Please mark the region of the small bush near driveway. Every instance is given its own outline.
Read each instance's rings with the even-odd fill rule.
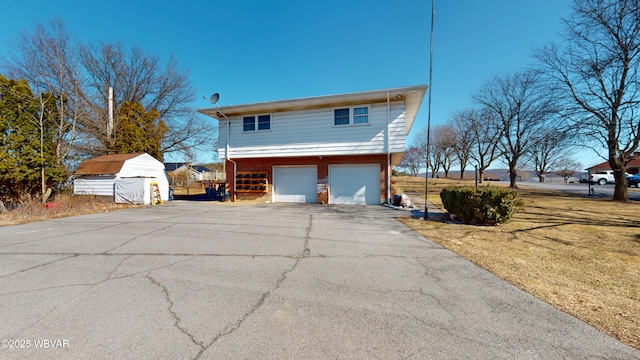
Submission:
[[[516,210],[522,206],[522,201],[517,194],[509,189],[496,187],[481,187],[477,188],[469,186],[460,187],[452,186],[448,186],[443,189],[440,194],[444,207],[450,214],[454,214],[463,222],[470,224],[491,225],[495,225],[508,222],[511,218]]]

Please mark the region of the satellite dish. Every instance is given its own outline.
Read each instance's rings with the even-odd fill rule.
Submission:
[[[219,99],[219,93],[215,93],[210,96],[209,101],[215,104],[217,104]]]

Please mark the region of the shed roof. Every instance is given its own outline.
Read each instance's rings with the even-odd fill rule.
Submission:
[[[125,162],[126,161],[144,154],[145,153],[130,153],[128,154],[118,154],[104,155],[81,162],[74,175],[114,175],[120,172]]]
[[[218,107],[196,110],[199,112],[219,120],[224,118],[222,114],[230,117],[234,116],[256,114],[264,112],[273,112],[301,110],[341,106],[346,106],[367,103],[380,103],[380,102],[404,100],[406,111],[406,134],[408,134],[412,126],[413,122],[422,102],[424,96],[427,89],[426,85],[412,86],[343,94],[302,98],[249,104]]]

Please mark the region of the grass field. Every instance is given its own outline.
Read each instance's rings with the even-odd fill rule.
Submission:
[[[55,199],[46,205],[36,200],[23,203],[22,206],[17,209],[0,214],[0,226],[14,225],[57,218],[86,214],[103,212],[134,207],[139,205],[121,204],[116,204],[111,197],[105,197],[86,195],[75,196],[70,194],[63,194],[61,195],[56,195]]]
[[[407,218],[401,220],[412,229],[522,289],[633,347],[640,349],[640,203],[620,203],[605,199],[585,198],[575,195],[523,187],[516,190],[526,203],[524,209],[516,214],[509,223],[494,227],[465,225],[451,222],[425,221]],[[429,201],[442,208],[439,192],[446,185],[470,185],[474,183],[442,179],[429,179]],[[407,191],[417,191],[424,194],[424,179],[405,177],[394,178],[397,187]]]

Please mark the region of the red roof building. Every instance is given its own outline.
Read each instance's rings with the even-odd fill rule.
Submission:
[[[627,165],[627,172],[630,174],[635,174],[640,173],[640,152],[635,152],[631,159]],[[611,170],[611,166],[609,165],[608,161],[606,161],[586,169],[592,172],[600,170]]]

